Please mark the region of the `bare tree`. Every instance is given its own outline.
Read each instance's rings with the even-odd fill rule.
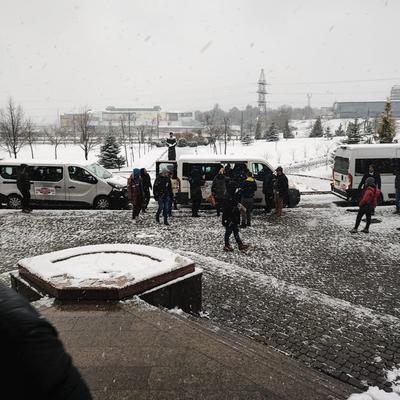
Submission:
[[[36,141],[36,137],[34,128],[31,120],[29,119],[27,119],[25,123],[25,125],[24,129],[26,142],[28,143],[30,148],[31,154],[32,159],[34,159],[33,145]]]
[[[57,149],[58,151],[58,146],[63,143],[65,143],[66,137],[66,133],[64,129],[53,126],[48,129],[45,129],[45,134],[50,143],[54,146],[54,152],[55,160],[57,160],[58,156]]]
[[[126,120],[124,116],[122,115],[120,118],[120,126],[119,135],[120,143],[124,148],[126,164],[126,166],[129,166],[128,158],[127,143],[127,133]]]
[[[230,132],[230,119],[226,116],[224,116],[223,120],[224,138],[224,154],[226,154],[227,148],[227,142],[229,138]]]
[[[147,129],[146,125],[139,125],[135,128],[137,129],[138,137],[138,142],[139,148],[138,146],[139,154],[139,159],[141,156],[141,143],[144,143]],[[145,146],[144,144],[144,148],[145,150]]]
[[[16,158],[19,151],[26,142],[26,139],[24,129],[24,117],[22,108],[20,105],[16,106],[11,96],[5,109],[0,111],[0,130],[1,138],[0,145],[8,151],[10,155]]]
[[[75,115],[74,126],[75,124],[75,130],[79,133],[80,137],[80,147],[84,150],[85,160],[88,160],[88,156],[90,152],[96,145],[98,141],[96,136],[96,132],[95,128],[92,124],[92,117],[89,111],[90,111],[86,106],[81,112]]]

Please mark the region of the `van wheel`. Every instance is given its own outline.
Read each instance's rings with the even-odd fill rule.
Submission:
[[[111,203],[108,197],[104,196],[101,196],[95,199],[93,207],[96,209],[101,210],[105,210],[110,209],[111,205]]]
[[[8,196],[8,198],[7,203],[10,208],[15,209],[21,209],[22,207],[22,199],[19,195],[13,194],[12,194]]]

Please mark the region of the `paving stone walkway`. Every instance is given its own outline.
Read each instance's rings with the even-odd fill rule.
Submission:
[[[254,400],[263,399],[278,400],[282,399],[310,400],[345,399],[354,391],[352,387],[318,372],[282,354],[250,340],[224,331],[190,317],[180,316],[151,307],[140,300],[128,303],[103,305],[71,305],[40,307],[39,311],[55,325],[67,349],[86,380],[96,400],[153,399],[162,400],[197,399],[234,400],[245,399]]]

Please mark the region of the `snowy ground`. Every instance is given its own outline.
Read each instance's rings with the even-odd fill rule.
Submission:
[[[400,248],[400,218],[392,214],[391,206],[378,208],[376,218],[383,221],[372,225],[370,234],[349,235],[356,213],[335,205],[336,198],[330,195],[304,197],[302,207],[286,210],[282,220],[260,214],[255,215],[253,226],[242,232],[243,240],[251,245],[251,250],[246,256],[236,251],[232,254],[222,253],[222,227],[212,211],[203,211],[202,218],[192,219],[187,209],[177,211],[169,228],[157,225],[151,210],[140,225],[131,225],[129,211],[99,211],[36,210],[31,216],[9,210],[0,210],[2,233],[0,240],[0,267],[4,280],[20,258],[80,245],[106,243],[135,243],[166,247],[192,259],[204,270],[204,316],[219,324],[273,347],[318,369],[361,388],[368,384],[388,388],[392,385],[386,381],[384,372],[400,365],[400,305],[398,291],[400,284],[399,266]]]

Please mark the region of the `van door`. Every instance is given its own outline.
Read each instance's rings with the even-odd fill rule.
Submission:
[[[264,178],[266,173],[273,173],[268,166],[262,163],[254,162],[252,162],[251,165],[250,169],[256,181],[257,185],[257,191],[255,194],[254,201],[255,205],[261,206],[265,206],[265,197],[262,190],[263,190],[263,184]]]
[[[64,167],[62,165],[56,166],[49,166],[44,165],[40,166],[36,166],[32,167],[31,173],[33,184],[33,192],[32,199],[37,201],[52,202],[63,202],[66,200],[65,175]]]
[[[89,204],[93,204],[97,194],[97,185],[98,181],[95,177],[82,167],[76,166],[68,166],[68,181],[66,182],[67,196],[67,200],[71,202],[76,202]]]
[[[336,156],[334,160],[333,177],[333,190],[344,198],[348,198],[348,194],[347,190],[351,189],[353,183],[352,181],[353,177],[350,173],[349,168],[350,170],[350,163],[349,158],[340,156]]]

